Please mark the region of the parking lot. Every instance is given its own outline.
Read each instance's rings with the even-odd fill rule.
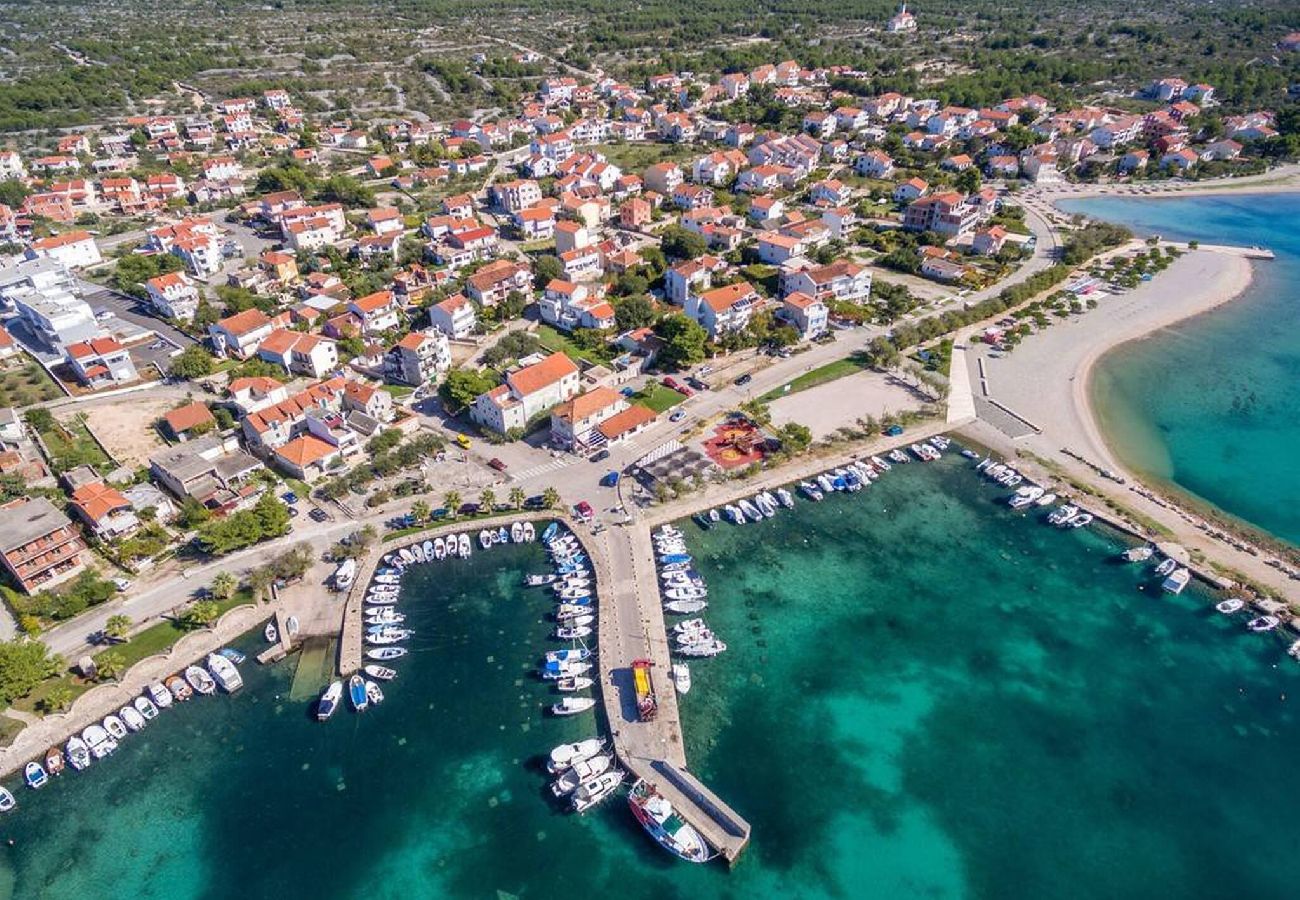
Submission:
[[[165,372],[174,353],[196,342],[192,338],[150,313],[146,304],[132,297],[82,280],[83,297],[95,313],[97,319],[105,329],[119,335],[126,343],[130,342],[122,332],[139,334],[140,331],[152,331],[157,335],[155,339],[131,347],[132,358],[138,370],[144,370],[156,365]],[[114,320],[118,320],[125,327],[118,327]]]

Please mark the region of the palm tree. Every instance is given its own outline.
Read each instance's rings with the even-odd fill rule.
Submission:
[[[73,694],[71,688],[66,685],[60,685],[51,689],[40,702],[41,710],[47,713],[58,712],[67,708],[73,700]]]
[[[132,623],[131,617],[121,614],[116,614],[108,618],[105,628],[105,633],[114,638],[124,638],[129,631]]]
[[[491,512],[495,508],[496,498],[495,492],[490,488],[485,488],[481,493],[479,497],[480,506],[484,511]]]
[[[516,509],[521,509],[526,501],[526,493],[521,487],[515,486],[509,491],[509,503]]]
[[[120,651],[112,650],[101,654],[96,661],[96,669],[101,680],[114,680],[121,675],[125,667],[126,661],[124,656]]]
[[[458,491],[452,490],[446,493],[443,498],[444,506],[449,510],[451,517],[456,517],[462,502],[461,494]]]
[[[431,512],[431,508],[428,502],[423,500],[419,500],[412,504],[411,513],[417,522],[424,522],[429,519]]]
[[[222,600],[229,599],[238,590],[238,578],[229,572],[221,572],[215,576],[210,587],[210,592],[215,599]]]
[[[560,493],[553,487],[547,487],[543,492],[542,496],[545,507],[549,509],[553,509],[559,505],[561,501]]]
[[[255,598],[263,598],[276,577],[269,567],[259,567],[249,572],[247,580],[249,589]]]

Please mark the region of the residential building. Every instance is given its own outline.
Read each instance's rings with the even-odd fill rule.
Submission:
[[[207,406],[203,402],[195,401],[165,413],[162,420],[166,433],[178,441],[185,441],[202,435],[216,429],[217,425],[215,418]]]
[[[748,282],[743,281],[698,293],[690,293],[685,308],[685,313],[706,329],[711,339],[716,339],[725,333],[741,330],[748,325],[754,311],[762,299]]]
[[[225,513],[251,504],[261,491],[254,474],[264,467],[259,461],[238,448],[238,439],[232,435],[224,437],[212,434],[171,447],[150,458],[151,475],[162,485],[180,499],[193,499],[210,509]]]
[[[135,381],[139,378],[129,352],[116,338],[105,336],[66,345],[64,349],[65,357],[74,374],[84,385],[95,388],[115,384],[123,384]]]
[[[431,326],[450,338],[457,339],[464,339],[472,335],[477,323],[475,305],[463,294],[458,293],[428,308]]]
[[[78,283],[66,266],[52,258],[45,257],[19,261],[0,272],[0,300],[14,306],[28,331],[48,348],[58,351],[67,344],[90,339],[101,335],[101,329],[89,305],[82,299]]]
[[[244,359],[254,354],[261,342],[277,327],[277,323],[259,309],[250,308],[209,325],[209,338],[216,352],[231,357]]]
[[[903,230],[916,232],[931,231],[949,237],[962,235],[976,226],[980,218],[980,209],[978,203],[973,203],[966,197],[956,192],[946,192],[917,199],[908,206],[904,213]]]
[[[542,193],[537,181],[517,179],[495,185],[492,189],[496,205],[508,212],[515,212],[532,206],[542,201]]]
[[[555,406],[577,395],[580,388],[579,369],[564,353],[555,353],[535,363],[521,367],[507,374],[505,383],[479,396],[471,409],[471,417],[482,426],[502,434],[523,430],[533,419]]]
[[[351,301],[348,305],[348,311],[357,316],[361,323],[362,333],[368,335],[396,328],[400,325],[399,306],[392,291],[382,290]]]
[[[319,378],[338,368],[337,347],[335,341],[319,335],[285,329],[275,329],[261,341],[256,351],[256,357],[281,366],[291,373]]]
[[[797,329],[803,338],[811,339],[825,332],[828,324],[829,308],[824,301],[804,293],[794,292],[786,296],[779,311],[779,317]]]
[[[466,294],[482,307],[494,307],[506,299],[511,292],[517,291],[526,295],[532,290],[532,275],[528,266],[501,258],[485,265],[466,280]]]
[[[583,328],[603,330],[614,327],[615,316],[613,308],[604,298],[603,286],[555,279],[548,283],[539,302],[539,310],[542,320],[564,330]]]
[[[761,261],[771,265],[780,265],[795,257],[803,256],[807,249],[805,242],[796,237],[776,232],[764,232],[758,235],[758,253]]]
[[[198,308],[200,298],[198,288],[187,274],[179,272],[173,272],[148,279],[145,285],[149,301],[159,316],[170,319],[182,321],[192,319]]]
[[[622,394],[612,388],[599,386],[555,406],[551,412],[551,441],[554,446],[568,450],[584,450],[603,445],[606,439],[598,430],[598,426],[607,419],[628,408],[629,404]]]
[[[86,524],[100,540],[109,541],[124,537],[137,530],[141,523],[132,505],[119,490],[100,481],[79,485],[71,494],[71,503],[73,510]]]
[[[879,178],[881,179],[890,177],[894,171],[894,162],[892,157],[882,150],[871,150],[858,156],[854,159],[853,166],[856,173],[865,177]]]
[[[84,566],[81,554],[86,546],[69,519],[44,497],[32,499],[21,498],[0,507],[0,560],[21,590],[29,594],[55,585],[79,573]]]
[[[1005,244],[1008,234],[1006,230],[999,225],[977,230],[972,242],[972,250],[975,254],[983,256],[995,256],[1000,252]]]
[[[27,257],[31,259],[43,257],[53,259],[68,267],[84,267],[102,263],[102,257],[93,237],[85,230],[70,232],[34,240],[27,251]]]
[[[791,265],[794,261],[788,261],[781,274],[781,287],[783,294],[800,293],[824,301],[841,301],[864,303],[869,299],[872,285],[872,271],[844,258],[823,266]]]
[[[406,334],[387,352],[384,362],[385,376],[388,380],[413,386],[420,386],[432,381],[451,367],[450,345],[447,336],[440,331],[418,332]]]
[[[665,162],[652,165],[645,170],[643,181],[646,188],[665,196],[670,196],[684,180],[682,169],[674,163]]]

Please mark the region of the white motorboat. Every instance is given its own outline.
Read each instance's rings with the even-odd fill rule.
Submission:
[[[1089,525],[1094,519],[1093,514],[1086,512],[1082,512],[1070,518],[1067,523],[1070,528],[1080,528]]]
[[[6,813],[13,810],[17,805],[16,800],[11,792],[6,788],[0,787],[0,812]]]
[[[550,752],[546,765],[547,771],[552,774],[557,774],[568,769],[578,762],[595,756],[605,748],[605,742],[600,738],[590,738],[583,741],[563,744],[556,747]]]
[[[487,530],[481,530],[478,536],[479,544],[482,549],[487,549],[491,547],[495,541],[495,532]]]
[[[459,555],[463,558],[468,558],[472,553],[472,545],[468,533],[461,533],[458,537],[458,549]]]
[[[1216,604],[1216,609],[1219,613],[1228,614],[1236,613],[1245,607],[1245,601],[1239,598],[1228,598]]]
[[[727,649],[727,645],[715,636],[711,638],[678,646],[677,651],[683,655],[693,657],[711,657],[719,655]]]
[[[910,460],[906,453],[899,448],[895,448],[888,453],[889,458],[893,463],[906,464],[910,462]]]
[[[395,678],[397,674],[396,670],[382,666],[376,665],[365,665],[362,670],[368,677],[378,680],[385,681],[389,681]]]
[[[1176,595],[1181,594],[1191,580],[1191,573],[1189,569],[1185,568],[1177,568],[1161,582],[1161,588],[1166,592]]]
[[[375,646],[383,646],[395,644],[405,640],[410,636],[411,632],[404,629],[393,629],[385,628],[384,630],[374,633],[366,634],[365,641],[368,645]]]
[[[267,642],[273,644],[278,641],[278,631],[273,621],[267,624],[264,629],[264,636]]]
[[[571,627],[589,627],[594,625],[596,618],[595,614],[590,613],[575,616],[566,620],[565,624]]]
[[[525,577],[525,585],[533,587],[551,584],[558,580],[560,575],[552,573],[544,574],[530,574]]]
[[[1159,577],[1164,577],[1172,574],[1177,567],[1177,563],[1175,559],[1171,558],[1165,558],[1155,567],[1155,575]]]
[[[673,600],[663,604],[665,611],[675,614],[684,615],[694,614],[703,611],[708,605],[707,601],[701,600]]]
[[[102,759],[109,755],[117,749],[117,741],[111,737],[101,724],[91,724],[82,731],[81,736],[94,759]]]
[[[752,502],[758,509],[764,518],[771,518],[775,516],[776,512],[776,503],[765,493],[760,493],[753,498]]]
[[[815,502],[820,501],[825,498],[823,492],[815,485],[808,481],[801,481],[798,489],[809,499]]]
[[[550,651],[545,654],[544,659],[548,662],[557,662],[561,663],[578,662],[582,662],[588,660],[591,655],[591,651],[585,647],[573,647]]]
[[[32,789],[39,789],[44,786],[49,780],[49,775],[41,764],[32,760],[26,764],[24,768],[24,780],[28,787]]]
[[[1036,485],[1029,485],[1017,489],[1009,500],[1009,504],[1012,508],[1021,509],[1029,506],[1038,500],[1044,493],[1044,489]]]
[[[592,663],[583,661],[546,661],[541,670],[541,675],[543,679],[551,681],[583,675],[592,670]]]
[[[124,740],[128,734],[128,730],[122,720],[117,715],[111,714],[103,719],[101,724],[111,737],[119,741]]]
[[[442,536],[438,536],[433,541],[434,560],[440,560],[445,559],[447,552]]]
[[[581,691],[589,689],[594,685],[594,679],[586,676],[572,676],[557,680],[556,685],[558,691],[568,693]]]
[[[159,715],[159,709],[148,697],[143,695],[136,698],[133,702],[133,706],[146,722],[151,721]]]
[[[373,579],[375,584],[388,585],[396,585],[400,584],[401,576],[394,574],[376,574]]]
[[[191,665],[184,670],[185,681],[199,694],[210,695],[216,691],[216,684],[207,672],[202,668],[196,665]]]
[[[130,731],[137,732],[144,728],[146,724],[145,719],[135,707],[131,705],[126,705],[119,710],[118,716]]]
[[[405,620],[405,615],[395,611],[395,607],[389,606],[379,607],[381,611],[377,613],[373,612],[376,608],[371,606],[371,614],[365,615],[365,622],[368,626],[387,625],[395,625],[402,624]]]
[[[74,770],[82,771],[90,765],[92,756],[86,743],[80,735],[73,735],[66,743],[64,748],[69,763]]]
[[[664,595],[668,600],[675,601],[683,601],[702,600],[707,598],[709,592],[705,589],[699,588],[676,587],[664,589]]]
[[[436,549],[432,540],[426,540],[422,546],[426,562],[433,562],[436,558]]]
[[[243,687],[242,677],[234,663],[225,657],[215,653],[209,655],[206,661],[208,670],[219,687],[228,693],[232,693]]]
[[[679,694],[687,694],[691,687],[691,675],[689,667],[686,663],[674,663],[672,666],[672,676],[674,685]]]
[[[1291,643],[1287,651],[1288,655],[1294,659],[1300,660],[1300,638]]]
[[[745,515],[738,507],[733,504],[729,504],[724,507],[724,512],[726,516],[733,524],[742,525],[746,523],[747,519]]]
[[[557,797],[561,797],[573,792],[582,783],[596,778],[610,769],[614,761],[614,754],[599,754],[588,759],[579,761],[559,776],[551,786],[553,794]]]
[[[170,706],[173,701],[173,696],[161,682],[153,682],[148,685],[147,690],[150,698],[159,709],[164,709]]]
[[[535,527],[532,522],[523,522],[523,536],[526,543],[535,541],[536,537],[535,531]]]
[[[402,561],[408,566],[416,562],[416,556],[409,547],[404,547],[399,549],[399,554]]]
[[[825,473],[816,475],[815,480],[824,495],[829,495],[835,492],[835,486],[833,481],[830,476]]]
[[[556,629],[555,638],[562,640],[580,640],[590,637],[594,630],[590,626],[580,625],[561,625]]]
[[[777,499],[781,506],[788,509],[794,507],[794,499],[792,493],[788,490],[782,487],[777,489],[776,494]]]
[[[1063,527],[1067,525],[1068,521],[1079,513],[1078,507],[1070,504],[1064,504],[1053,511],[1048,517],[1047,521],[1051,524]]]
[[[763,518],[761,511],[748,499],[740,499],[737,505],[744,514],[747,519],[756,522]]]
[[[672,630],[674,634],[679,635],[692,633],[707,629],[707,625],[703,618],[695,618],[682,621],[674,625]]]
[[[562,603],[557,606],[555,616],[558,621],[571,621],[582,616],[587,616],[592,614],[592,608],[588,605]]]
[[[524,530],[521,522],[514,522],[510,527],[510,537],[512,543],[522,543],[524,539]]]
[[[332,716],[339,706],[343,691],[343,684],[341,680],[333,680],[322,693],[317,702],[316,717],[318,721],[326,721]]]
[[[376,661],[390,661],[404,656],[409,652],[407,648],[390,646],[379,647],[366,650],[365,658]]]
[[[557,716],[566,716],[580,714],[593,708],[596,702],[594,698],[586,697],[564,697],[551,706],[551,713]]]
[[[639,779],[633,786],[628,798],[629,806],[634,816],[655,842],[679,859],[694,863],[705,863],[714,856],[702,835],[675,810],[669,800],[643,779]]]
[[[378,705],[382,703],[384,699],[384,695],[382,690],[376,682],[367,680],[365,683],[365,690],[368,701],[370,705]]]
[[[1125,561],[1133,563],[1144,562],[1150,559],[1154,554],[1154,548],[1144,545],[1130,548],[1123,553],[1122,557]]]
[[[1058,498],[1056,494],[1048,492],[1042,495],[1035,501],[1035,505],[1039,507],[1046,507],[1056,502]]]
[[[179,675],[172,675],[166,679],[165,684],[168,689],[175,700],[181,702],[187,701],[193,697],[194,691],[184,678]]]
[[[355,579],[357,568],[355,559],[349,558],[340,563],[333,576],[335,587],[340,590],[346,590],[351,587]]]
[[[878,455],[874,455],[870,458],[871,464],[881,472],[888,471],[892,468],[890,463],[880,456]]]
[[[1279,617],[1271,615],[1261,615],[1250,620],[1247,624],[1248,629],[1254,632],[1268,632],[1277,628],[1280,623]]]
[[[625,773],[620,770],[614,769],[581,784],[575,789],[572,795],[572,809],[581,814],[597,805],[614,793],[621,784],[625,777]]]

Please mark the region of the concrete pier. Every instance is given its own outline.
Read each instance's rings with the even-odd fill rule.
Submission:
[[[276,662],[286,657],[293,650],[293,641],[288,629],[287,616],[282,607],[276,609],[274,616],[277,637],[277,641],[257,656],[257,663],[262,664],[268,664]]]

